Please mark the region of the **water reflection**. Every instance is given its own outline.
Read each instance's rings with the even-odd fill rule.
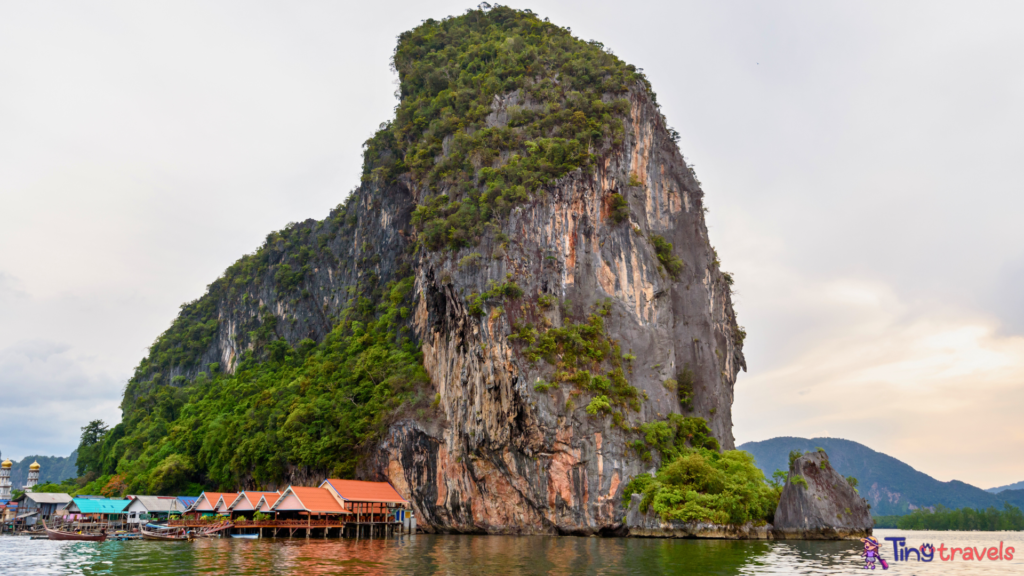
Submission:
[[[0,570],[5,574],[158,575],[162,574],[255,575],[283,574],[320,575],[418,575],[541,574],[557,576],[586,575],[682,574],[747,575],[784,574],[864,574],[859,542],[669,540],[609,538],[417,535],[384,540],[319,539],[203,540],[192,543],[174,542],[123,542],[89,543],[34,541],[23,537],[0,537]],[[893,562],[891,549],[883,548],[882,555],[890,561],[890,574],[1024,574],[1024,562]],[[1024,533],[976,533],[877,531],[876,536],[898,535],[907,537],[910,545],[945,542],[949,546],[990,546],[1003,542],[1024,552]]]

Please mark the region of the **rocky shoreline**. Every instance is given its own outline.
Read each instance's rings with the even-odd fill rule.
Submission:
[[[641,512],[642,494],[633,494],[626,512],[625,529],[631,537],[660,538],[687,538],[763,540],[858,540],[873,533],[873,523],[868,504],[857,492],[853,486],[830,465],[827,454],[822,450],[803,454],[792,462],[786,484],[774,517],[774,523],[733,525],[665,520],[652,510]]]
[[[640,512],[640,504],[643,497],[639,494],[633,494],[626,514],[626,526],[629,537],[656,538],[689,538],[712,539],[753,540],[773,540],[771,524],[754,525],[754,522],[741,525],[725,525],[701,522],[686,522],[673,520],[665,521],[652,511]]]

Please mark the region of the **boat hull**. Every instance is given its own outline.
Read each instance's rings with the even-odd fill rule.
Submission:
[[[69,532],[65,532],[46,528],[48,540],[84,541],[102,542],[107,539],[107,534],[97,534],[93,535],[89,534],[78,534]]]
[[[231,538],[246,539],[257,539],[259,535],[255,534],[230,534]]]
[[[188,541],[194,539],[191,535],[161,534],[147,531],[143,528],[141,532],[143,540],[158,541]]]

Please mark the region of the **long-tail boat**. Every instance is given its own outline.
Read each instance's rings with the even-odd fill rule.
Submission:
[[[46,525],[44,520],[43,526],[47,534],[49,540],[91,541],[98,542],[102,542],[107,539],[107,535],[105,531],[93,534],[83,533],[78,533],[50,528]]]
[[[150,531],[140,527],[141,535],[144,540],[163,541],[187,541],[195,539],[194,533],[188,532],[181,528],[159,531]]]

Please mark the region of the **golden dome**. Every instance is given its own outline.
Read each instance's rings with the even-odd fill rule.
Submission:
[[[39,470],[40,468],[40,466],[37,461],[34,461],[29,467],[30,470]]]
[[[6,459],[1,465],[0,463],[0,467],[7,469],[11,468],[12,466],[12,462],[8,459]]]

